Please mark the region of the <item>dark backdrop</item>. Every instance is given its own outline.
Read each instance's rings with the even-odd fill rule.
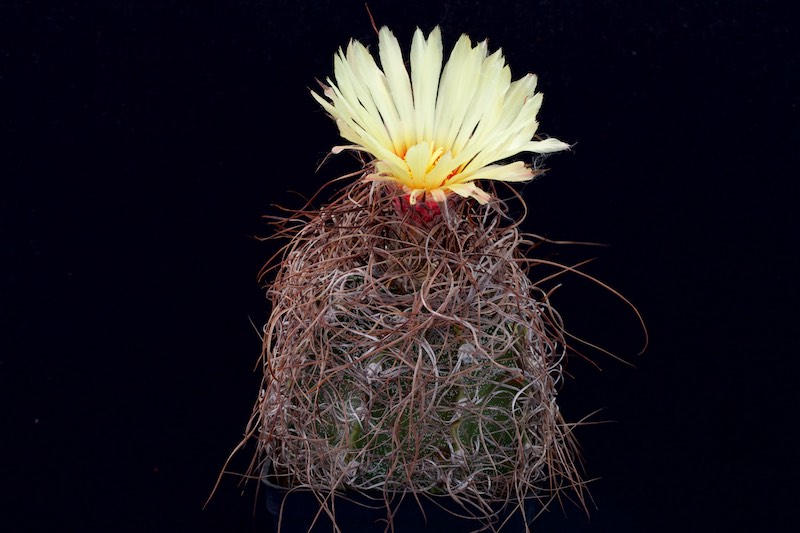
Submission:
[[[351,38],[377,43],[362,3],[282,1],[1,3],[0,90],[2,246],[0,387],[4,445],[0,523],[6,531],[265,531],[265,517],[254,482],[240,488],[235,477],[225,477],[209,507],[201,509],[226,458],[240,438],[260,385],[254,369],[261,345],[255,330],[269,312],[255,276],[277,245],[253,238],[270,234],[260,215],[274,213],[273,203],[296,205],[325,181],[356,169],[355,160],[341,155],[315,172],[327,149],[339,142],[335,127],[308,94],[316,79],[332,74],[332,53]],[[447,47],[463,32],[503,48],[516,79],[527,71],[538,72],[545,98],[540,131],[576,144],[573,151],[548,158],[549,174],[521,188],[531,210],[525,228],[555,239],[602,242],[609,247],[557,251],[564,259],[597,258],[587,269],[636,303],[649,325],[651,343],[645,354],[637,357],[642,338],[633,315],[612,296],[569,276],[554,300],[573,332],[609,347],[636,367],[590,352],[603,371],[576,357],[569,360],[561,400],[567,418],[609,422],[579,429],[593,500],[590,519],[569,504],[538,521],[540,531],[787,531],[796,513],[798,268],[798,65],[795,21],[777,1],[424,2],[370,2],[376,23],[389,25],[407,47],[414,27],[442,26]],[[243,455],[232,466],[240,471],[248,465]]]

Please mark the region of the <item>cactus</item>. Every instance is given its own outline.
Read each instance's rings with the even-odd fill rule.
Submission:
[[[529,181],[542,171],[520,162],[501,162],[521,152],[548,153],[569,148],[557,139],[535,137],[542,98],[532,73],[514,82],[501,52],[489,53],[486,41],[475,46],[462,35],[444,66],[440,30],[434,29],[427,38],[418,29],[410,49],[410,76],[396,39],[386,27],[379,32],[380,69],[367,48],[355,41],[335,56],[335,74],[314,97],[335,120],[343,137],[353,144],[333,148],[333,154],[349,149],[369,156],[360,179],[346,186],[320,209],[306,208],[278,222],[276,235],[289,237],[267,291],[273,309],[263,335],[264,382],[248,433],[258,440],[257,468],[266,467],[273,480],[288,486],[312,488],[323,503],[330,492],[348,490],[383,494],[388,506],[392,493],[450,497],[484,525],[491,525],[495,504],[522,507],[526,498],[552,498],[563,486],[580,487],[570,426],[563,421],[555,400],[565,348],[563,327],[545,292],[528,278],[528,270],[538,262],[525,256],[536,240],[522,232],[492,183]]]

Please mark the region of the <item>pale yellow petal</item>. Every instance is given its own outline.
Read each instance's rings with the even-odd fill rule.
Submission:
[[[508,126],[498,130],[490,137],[485,139],[485,145],[465,169],[471,171],[515,155],[522,151],[524,146],[532,137],[538,129],[538,124],[536,116],[542,100],[540,92],[526,101],[518,114]]]
[[[538,153],[550,153],[570,149],[570,145],[564,142],[554,138],[549,138],[539,141],[530,141],[523,150]]]
[[[471,197],[478,201],[481,204],[486,204],[491,200],[491,196],[473,183],[465,183],[449,185],[447,187],[449,190],[463,197],[467,198]]]
[[[413,124],[409,124],[410,118],[414,116],[414,107],[411,84],[403,59],[398,41],[388,28],[384,27],[380,31],[379,53],[382,67],[386,77],[387,83],[399,117],[404,117],[400,120],[399,129],[400,140],[404,148],[416,144]]]
[[[481,43],[473,48],[470,40],[466,35],[462,35],[453,50],[447,63],[443,69],[439,93],[436,105],[436,119],[434,137],[434,144],[450,149],[459,131],[465,115],[469,109],[469,105],[480,81],[482,63],[486,56],[486,42]]]
[[[405,158],[411,177],[410,183],[408,185],[415,188],[425,188],[425,180],[426,168],[430,159],[431,153],[431,143],[423,142],[415,145],[408,149]]]
[[[410,59],[415,111],[414,118],[415,139],[414,144],[421,142],[426,139],[432,140],[434,135],[435,113],[437,96],[441,73],[443,57],[443,48],[440,30],[437,26],[430,34],[426,42],[421,30],[417,29],[414,35],[411,50]]]
[[[395,181],[409,187],[411,183],[411,177],[405,161],[399,158],[396,160],[380,160],[376,161],[375,166],[378,173],[382,175],[392,175]]]
[[[453,142],[451,149],[453,153],[458,154],[465,149],[466,145],[474,141],[478,126],[494,129],[501,115],[503,109],[502,105],[503,97],[509,87],[511,80],[510,68],[506,67],[502,54],[499,50],[484,60],[481,70],[479,84],[471,102],[466,106],[465,113],[456,138]]]
[[[331,101],[330,105],[325,105],[319,96],[314,96],[335,119],[344,121],[355,134],[364,140],[366,148],[371,151],[377,147],[385,147],[390,144],[390,139],[383,123],[370,114],[359,102],[357,98],[348,98],[338,87],[328,80],[331,85],[325,93]],[[353,138],[345,137],[353,142],[360,142]],[[345,80],[345,86],[350,84]],[[376,157],[381,157],[376,152]]]
[[[528,181],[533,178],[533,172],[522,161],[518,161],[504,165],[489,165],[467,175],[461,174],[452,181],[457,183],[462,182],[469,182],[477,180],[489,180],[511,182],[523,182]]]
[[[425,186],[430,190],[436,189],[444,184],[445,180],[451,172],[457,168],[453,163],[452,153],[448,152],[442,155],[438,160],[435,166],[429,171],[425,177]]]
[[[353,71],[361,78],[368,89],[373,102],[379,113],[378,117],[383,120],[392,142],[392,147],[395,153],[401,153],[405,147],[402,138],[401,123],[384,74],[377,65],[373,57],[365,47],[357,42],[353,42],[352,53],[347,60],[354,66]],[[347,49],[349,54],[351,49]]]
[[[335,84],[328,80],[334,95],[339,98],[330,97],[336,108],[341,108],[342,113],[347,113],[353,121],[356,121],[384,146],[391,147],[391,138],[385,124],[382,120],[368,88],[361,77],[353,70],[354,64],[340,51],[334,62]],[[352,43],[348,48],[348,55],[353,56]]]
[[[430,195],[435,202],[437,202],[441,203],[446,201],[446,194],[444,190],[442,189],[434,189],[430,191]]]
[[[533,74],[529,74],[512,83],[505,95],[503,99],[503,112],[497,124],[497,129],[507,129],[512,123],[520,114],[525,103],[534,96],[537,83],[537,77]]]

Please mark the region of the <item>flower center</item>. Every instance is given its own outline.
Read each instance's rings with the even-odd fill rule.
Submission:
[[[430,172],[434,168],[441,157],[444,153],[444,147],[440,147],[433,151],[432,151],[430,159],[426,168],[426,174]]]
[[[395,174],[395,178],[411,190],[432,192],[445,186],[451,178],[462,170],[462,166],[454,162],[452,152],[445,146],[435,147],[433,142],[424,141],[410,147],[402,157],[406,171],[399,174]]]

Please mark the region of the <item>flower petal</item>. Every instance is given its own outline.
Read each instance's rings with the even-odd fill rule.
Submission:
[[[426,142],[421,142],[409,148],[406,154],[405,159],[410,175],[410,183],[407,184],[412,187],[425,189],[425,178],[426,170],[431,154],[431,144]]]
[[[521,161],[517,161],[506,165],[489,165],[467,175],[462,174],[458,183],[462,183],[485,179],[490,180],[510,182],[523,182],[528,181],[534,177],[534,172]]]
[[[440,157],[433,168],[428,171],[425,177],[425,185],[430,191],[438,188],[445,184],[448,177],[458,166],[453,163],[453,158],[450,152],[446,152]]]
[[[463,121],[465,114],[469,108],[469,104],[480,80],[481,66],[486,55],[486,43],[484,42],[473,48],[469,37],[462,35],[455,46],[446,65],[443,69],[436,106],[436,121],[433,141],[438,146],[451,147]]]
[[[564,142],[554,138],[549,138],[539,141],[530,141],[523,150],[538,153],[550,153],[570,149],[570,145]]]
[[[393,99],[399,117],[414,117],[414,105],[411,84],[397,39],[387,27],[380,29],[379,40],[379,51],[382,67],[385,74],[389,90]],[[408,147],[416,143],[413,128],[409,127],[400,120],[400,130],[398,134],[404,147]]]
[[[458,183],[460,184],[447,185],[449,190],[465,198],[471,197],[478,201],[481,204],[485,204],[490,201],[491,197],[488,193],[479,188],[473,183]]]
[[[410,58],[415,111],[414,115],[415,135],[415,143],[433,139],[437,96],[441,74],[443,55],[443,48],[440,30],[437,26],[430,34],[426,42],[421,30],[417,29],[413,37]]]

